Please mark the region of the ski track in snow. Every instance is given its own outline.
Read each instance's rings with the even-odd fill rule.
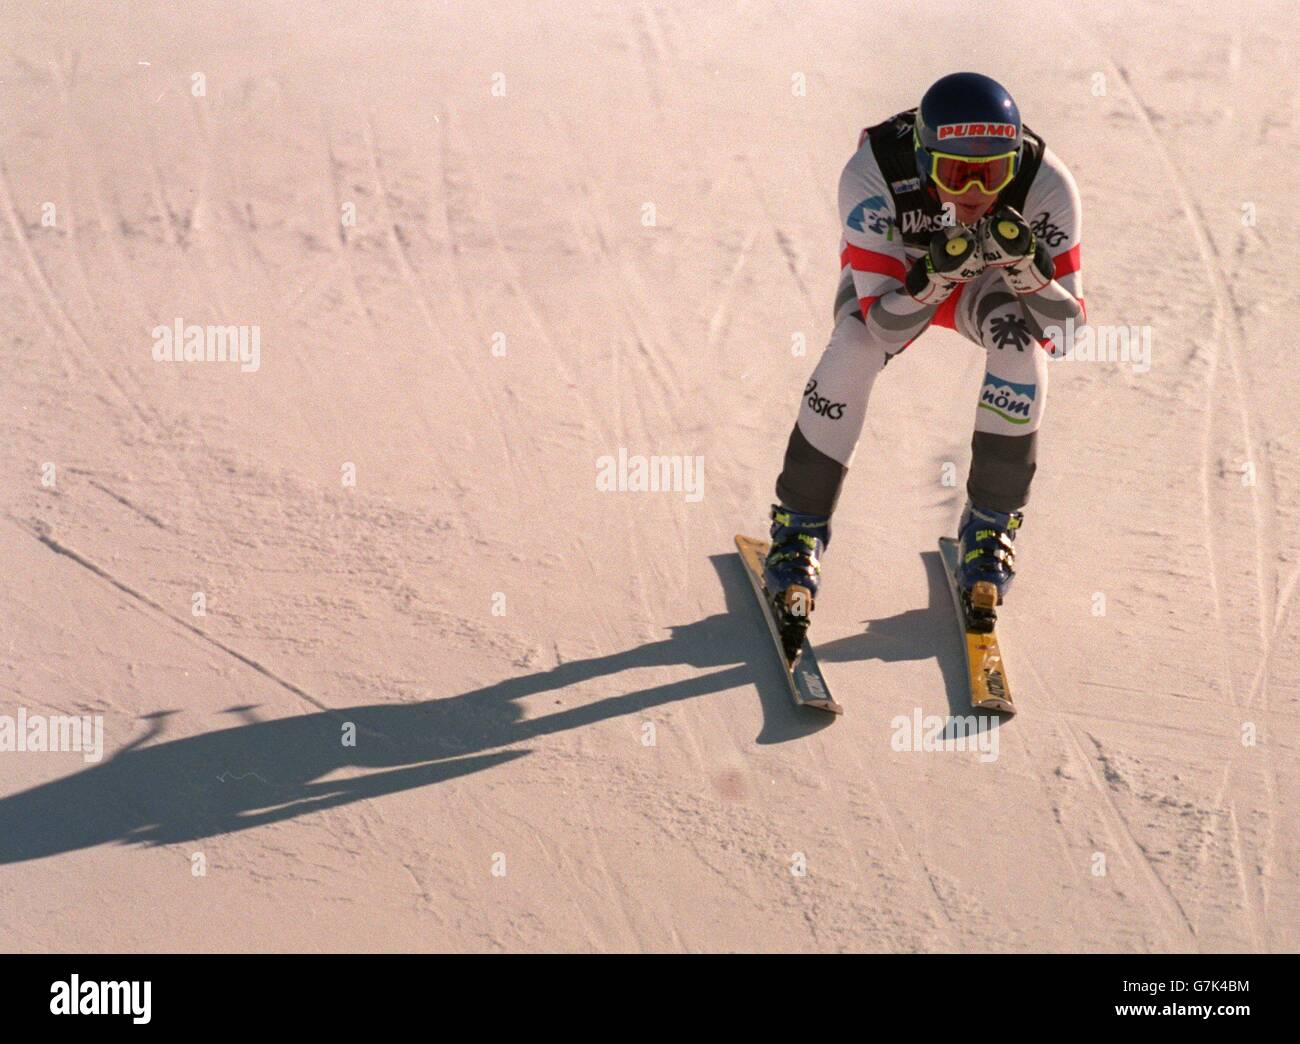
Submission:
[[[1257,463],[1263,480],[1250,485],[1258,601],[1261,664],[1243,704],[1248,708],[1259,692],[1264,715],[1268,714],[1266,669],[1273,639],[1267,624],[1271,615],[1271,592],[1275,589],[1277,546],[1272,533],[1275,506],[1270,502],[1262,506],[1256,490],[1271,487],[1272,480],[1267,457],[1258,452],[1259,439],[1252,433],[1257,424],[1250,407],[1251,397],[1244,392],[1238,359],[1243,333],[1239,311],[1234,304],[1224,268],[1205,220],[1152,123],[1150,112],[1124,73],[1111,62],[1111,69],[1124,89],[1168,175],[1168,183],[1174,186],[1197,248],[1213,296],[1214,320],[1210,334],[1214,345],[1206,381],[1206,420],[1202,456],[1202,500],[1207,544],[1210,554],[1210,581],[1215,592],[1216,634],[1226,634],[1226,623],[1218,593],[1220,585],[1216,548],[1233,545],[1232,535],[1225,539],[1214,532],[1215,508],[1211,501],[1209,478],[1211,446],[1216,414],[1215,390],[1222,356],[1227,356],[1248,462]],[[1261,931],[1263,916],[1246,870],[1235,802],[1230,796],[1232,778],[1242,755],[1240,751],[1230,760],[1212,807],[1221,808],[1228,797],[1225,813],[1231,829],[1231,846],[1253,949],[1263,946]],[[1234,704],[1241,704],[1230,658],[1225,656],[1225,676]],[[1271,782],[1261,809],[1272,817],[1274,769],[1269,765],[1264,777]],[[1270,744],[1263,747],[1265,758],[1273,758]],[[1276,833],[1271,820],[1266,832],[1271,836]]]

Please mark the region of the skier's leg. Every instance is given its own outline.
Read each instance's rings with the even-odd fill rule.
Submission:
[[[863,323],[849,274],[848,290],[837,297],[836,320],[829,343],[804,390],[798,419],[788,442],[783,468],[775,487],[779,504],[772,512],[771,546],[764,564],[764,576],[787,655],[791,662],[802,644],[819,586],[820,558],[830,539],[830,520],[862,430],[871,387],[892,352],[901,350],[899,344],[886,344]]]
[[[872,336],[863,322],[857,308],[844,310],[834,327],[829,343],[804,389],[800,412],[786,449],[784,464],[775,489],[779,503],[800,513],[828,517],[833,513],[848,466],[851,462],[863,427],[868,400],[876,377],[889,359],[888,352],[899,350]]]
[[[1036,320],[1025,312],[1021,300],[1006,287],[999,273],[989,272],[970,288],[954,316],[957,330],[987,350],[986,369],[977,404],[971,466],[967,484],[968,502],[959,526],[961,565],[960,583],[973,611],[990,617],[994,606],[1002,600],[1014,576],[1014,540],[1023,518],[1020,509],[1026,505],[1036,466],[1037,434],[1045,412],[1047,387],[1047,359],[1037,340],[1040,334]]]
[[[964,296],[955,316],[957,332],[985,348],[987,355],[986,373],[980,389],[972,446],[972,462],[966,489],[972,503],[1001,513],[1015,512],[1026,505],[1036,466],[1037,434],[1045,412],[1048,382],[1046,353],[1037,345],[1037,323],[1025,313],[1020,299],[1006,288],[998,273],[987,273]]]

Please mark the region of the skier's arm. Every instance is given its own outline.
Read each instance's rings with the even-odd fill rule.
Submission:
[[[934,233],[927,254],[909,264],[893,219],[892,208],[884,188],[884,179],[869,152],[861,152],[848,164],[841,179],[839,197],[843,228],[842,266],[850,267],[863,319],[870,336],[890,347],[904,348],[928,326],[941,303],[960,285],[979,276],[985,268],[975,231],[954,225]]]
[[[932,320],[938,308],[938,302],[928,302],[920,300],[910,294],[904,285],[898,285],[881,294],[871,302],[869,310],[864,310],[866,325],[877,338],[889,344],[905,345],[920,335]]]
[[[988,264],[1003,267],[1006,284],[1020,297],[1027,318],[1038,330],[1070,321],[1082,322],[1085,315],[1080,264],[1081,206],[1078,189],[1067,168],[1049,149],[1027,197],[1023,217],[1011,210],[1007,216],[1022,224],[1021,235],[1010,237],[1010,228],[1002,224],[998,213],[991,215],[985,230],[985,258]]]
[[[841,266],[851,268],[854,287],[865,324],[872,335],[888,345],[904,345],[919,335],[934,316],[938,302],[916,300],[905,288],[908,270],[905,248],[894,226],[894,215],[883,177],[867,145],[846,166],[839,182],[839,207],[843,234]]]

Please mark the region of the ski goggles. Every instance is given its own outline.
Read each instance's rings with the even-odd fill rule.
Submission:
[[[985,194],[995,195],[1008,185],[1016,174],[1018,150],[986,157],[959,156],[930,150],[925,150],[931,161],[929,176],[939,187],[954,195],[961,195],[973,184],[978,184]]]

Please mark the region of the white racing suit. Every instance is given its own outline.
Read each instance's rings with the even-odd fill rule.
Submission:
[[[911,137],[913,110],[863,132],[859,148],[844,168],[839,187],[842,268],[832,338],[807,384],[776,492],[782,505],[807,514],[831,515],[859,440],[873,383],[887,363],[931,325],[951,328],[987,350],[987,366],[976,409],[968,496],[978,506],[1009,512],[1025,506],[1036,465],[1036,435],[1045,413],[1047,387],[1046,328],[1083,318],[1080,263],[1081,207],[1075,182],[1063,163],[1029,129],[1018,175],[998,198],[1021,212],[1053,258],[1054,280],[1036,294],[1015,295],[995,269],[958,288],[940,305],[921,305],[903,289],[905,275],[943,219],[941,207],[916,172]]]

